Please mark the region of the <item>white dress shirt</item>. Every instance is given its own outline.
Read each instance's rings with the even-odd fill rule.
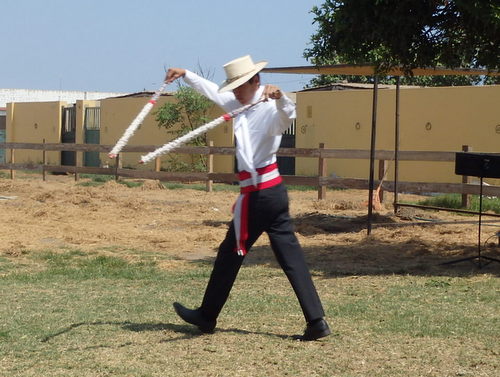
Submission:
[[[255,106],[236,117],[233,123],[234,132],[237,142],[236,153],[239,171],[249,171],[254,179],[256,175],[256,169],[273,163],[277,160],[275,154],[279,147],[282,133],[288,129],[296,116],[295,103],[283,94],[281,98],[277,100],[270,99]],[[189,85],[228,112],[235,110],[243,106],[231,91],[218,94],[218,85],[187,70],[183,80]],[[251,102],[257,102],[262,96],[264,86],[260,86]]]

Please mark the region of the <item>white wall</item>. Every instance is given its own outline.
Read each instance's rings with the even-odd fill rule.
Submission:
[[[95,92],[75,91],[53,90],[18,89],[0,89],[0,108],[6,107],[6,103],[13,102],[37,102],[60,101],[64,101],[68,103],[74,103],[78,100],[96,100],[111,97],[121,96],[128,93],[106,92]]]

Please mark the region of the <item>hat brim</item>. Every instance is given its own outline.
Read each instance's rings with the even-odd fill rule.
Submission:
[[[254,69],[243,76],[235,80],[227,80],[222,83],[218,90],[219,93],[230,91],[238,87],[246,82],[263,69],[268,63],[267,61],[260,61],[262,62],[255,63],[255,67]]]

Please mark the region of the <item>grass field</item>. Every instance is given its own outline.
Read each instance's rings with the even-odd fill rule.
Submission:
[[[458,209],[462,208],[462,199],[460,194],[442,194],[435,197],[431,197],[418,203],[420,204],[446,208],[453,208]],[[500,214],[500,199],[495,197],[482,197],[482,211],[485,212],[490,211],[495,213]],[[471,203],[468,209],[474,211],[479,211],[479,195],[471,195]]]
[[[302,333],[304,324],[298,304],[281,270],[271,265],[253,262],[250,254],[218,323],[218,329],[214,335],[202,335],[194,328],[181,322],[172,310],[171,303],[177,300],[194,307],[200,302],[211,268],[211,262],[179,260],[157,253],[109,248],[96,252],[62,249],[39,252],[24,251],[22,255],[0,257],[0,289],[3,295],[0,310],[0,376],[310,376],[497,376],[500,369],[499,279],[491,274],[437,276],[431,275],[388,275],[336,276],[314,271],[314,278],[334,334],[320,341],[302,343],[292,339],[292,335]]]

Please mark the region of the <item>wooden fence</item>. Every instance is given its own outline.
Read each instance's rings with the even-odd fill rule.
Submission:
[[[105,168],[99,167],[71,166],[50,165],[46,164],[46,151],[75,151],[76,153],[95,152],[107,153],[113,147],[108,145],[57,143],[0,143],[0,149],[10,150],[10,163],[0,164],[0,169],[10,170],[11,179],[15,177],[15,170],[40,170],[45,181],[46,172],[60,172],[73,173],[76,181],[81,173],[114,175],[117,180],[121,177],[130,178],[155,179],[163,181],[192,182],[206,181],[208,191],[211,191],[213,181],[227,183],[233,183],[237,181],[237,176],[233,173],[221,173],[213,172],[213,155],[235,155],[235,147],[179,147],[174,153],[207,155],[208,168],[206,172],[170,172],[160,171],[160,159],[157,159],[152,170],[145,170],[123,169],[120,164],[120,156],[116,160],[114,166]],[[318,188],[318,198],[323,200],[326,196],[326,188],[369,189],[369,179],[327,177],[327,159],[370,159],[370,150],[351,150],[325,149],[323,143],[317,148],[280,148],[277,154],[280,156],[314,158],[318,160],[318,171],[316,176],[283,176],[285,183],[295,185],[304,185]],[[397,192],[426,193],[430,192],[445,193],[459,193],[463,195],[479,194],[479,185],[467,183],[467,176],[460,183],[397,182]],[[398,161],[430,161],[455,162],[455,152],[429,151],[400,151],[398,155]],[[15,163],[15,152],[18,149],[43,150],[43,160],[41,164]],[[378,162],[378,179],[373,183],[377,188],[386,170],[388,161],[394,160],[394,151],[379,150],[375,152],[375,158]],[[135,146],[130,145],[123,148],[122,153],[133,152],[146,153],[155,150],[158,146],[148,145]],[[500,196],[500,186],[483,186],[483,195],[494,196]],[[384,180],[379,194],[383,200],[383,190],[394,192],[395,182]],[[76,161],[83,161],[83,158],[77,158]]]

